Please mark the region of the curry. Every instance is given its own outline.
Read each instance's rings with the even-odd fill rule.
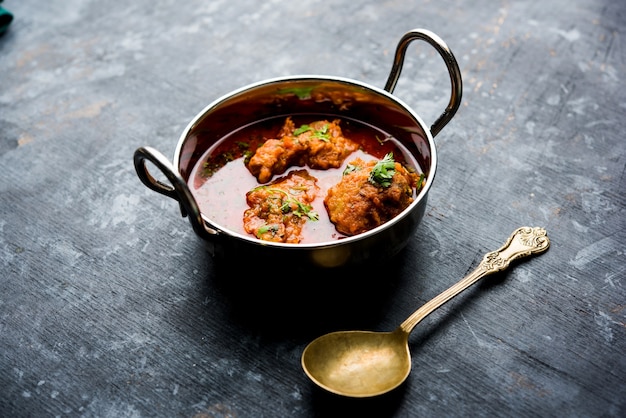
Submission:
[[[331,241],[365,232],[387,222],[411,204],[425,181],[422,171],[413,157],[397,140],[379,129],[365,123],[346,118],[330,118],[323,115],[292,115],[267,119],[243,127],[223,138],[202,157],[192,171],[189,185],[203,213],[210,213],[213,220],[235,232],[252,235],[261,240],[289,243],[307,243]]]

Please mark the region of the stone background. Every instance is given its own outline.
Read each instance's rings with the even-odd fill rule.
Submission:
[[[624,92],[626,3],[612,0],[496,1],[427,0],[391,1],[332,0],[270,1],[136,1],[113,4],[94,0],[6,1],[2,5],[16,16],[0,43],[0,415],[8,417],[80,416],[87,417],[247,417],[363,415],[392,416],[624,416],[626,409],[625,177],[626,96]],[[384,87],[397,42],[406,31],[419,27],[430,29],[444,39],[457,57],[464,80],[463,103],[453,120],[436,138],[439,163],[426,214],[408,247],[385,268],[361,277],[320,278],[319,282],[263,277],[240,278],[217,267],[174,202],[144,187],[135,174],[132,157],[136,147],[151,145],[170,157],[185,126],[205,105],[239,87],[272,77],[301,74],[337,75]],[[522,225],[546,227],[552,243],[550,250],[470,289],[427,319],[410,335],[413,369],[406,384],[386,396],[364,400],[342,399],[316,389],[300,369],[300,354],[308,342],[322,333],[339,329],[391,330],[425,302],[458,280],[480,261],[485,252],[497,249],[514,229]],[[449,98],[449,80],[442,60],[428,44],[412,43],[395,93],[429,123],[443,111]]]

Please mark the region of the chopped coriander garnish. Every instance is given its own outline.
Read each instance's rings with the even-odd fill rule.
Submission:
[[[233,154],[229,151],[222,153],[222,157],[226,163],[230,162],[234,160],[234,158]]]
[[[303,125],[302,125],[297,129],[293,131],[293,135],[296,136],[298,136],[302,134],[311,130],[312,129],[309,125],[305,124]]]
[[[249,162],[251,158],[254,154],[254,152],[250,150],[247,150],[243,152],[244,159],[244,163],[246,166]]]
[[[324,124],[320,129],[314,131],[312,136],[318,139],[328,142],[330,139],[330,135],[328,131],[328,124]]]
[[[320,129],[315,129],[311,127],[311,126],[307,124],[303,124],[298,128],[293,131],[293,136],[298,136],[306,132],[312,131],[312,137],[328,142],[330,139],[330,134],[328,131],[328,124],[324,124]]]
[[[348,164],[344,170],[342,174],[344,176],[353,172],[360,170],[361,168],[360,166],[352,164]]]
[[[271,188],[271,187],[267,190],[273,193],[280,193],[285,195],[286,197],[283,201],[280,209],[283,213],[287,213],[291,212],[295,215],[299,217],[306,216],[309,220],[314,221],[319,220],[319,214],[313,210],[312,206],[305,204],[294,198],[291,194],[284,190],[277,188]],[[296,209],[292,211],[291,205],[296,204]],[[254,189],[265,188],[268,186],[260,186]]]
[[[259,237],[260,238],[262,234],[264,234],[268,232],[271,232],[273,236],[274,235],[279,231],[279,226],[275,224],[271,224],[269,226],[268,224],[261,226],[257,231],[257,237]]]
[[[395,162],[393,157],[393,153],[388,153],[383,159],[379,160],[373,168],[368,179],[370,183],[381,186],[385,188],[391,186],[391,180],[395,172]]]
[[[291,88],[279,89],[277,93],[280,94],[286,94],[284,95],[292,94],[296,95],[299,99],[303,100],[308,99],[311,97],[311,92],[313,89],[313,87],[307,87],[303,88]]]

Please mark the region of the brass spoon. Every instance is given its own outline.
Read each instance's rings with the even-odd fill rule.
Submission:
[[[522,227],[513,232],[506,243],[499,250],[487,253],[478,267],[460,281],[425,304],[404,321],[397,329],[391,332],[349,331],[342,331],[330,333],[317,338],[304,349],[301,361],[304,371],[314,383],[326,390],[339,395],[361,398],[381,395],[399,386],[409,375],[411,368],[411,359],[408,344],[409,334],[419,322],[446,302],[485,276],[506,269],[513,260],[545,251],[549,246],[549,240],[543,228]]]

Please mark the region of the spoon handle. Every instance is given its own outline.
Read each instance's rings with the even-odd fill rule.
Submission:
[[[537,227],[521,227],[514,231],[505,244],[499,249],[486,254],[478,267],[457,283],[441,293],[421,307],[402,323],[398,328],[408,335],[418,323],[432,312],[482,278],[487,275],[501,271],[509,267],[511,261],[517,259],[546,251],[551,244],[544,228]]]

